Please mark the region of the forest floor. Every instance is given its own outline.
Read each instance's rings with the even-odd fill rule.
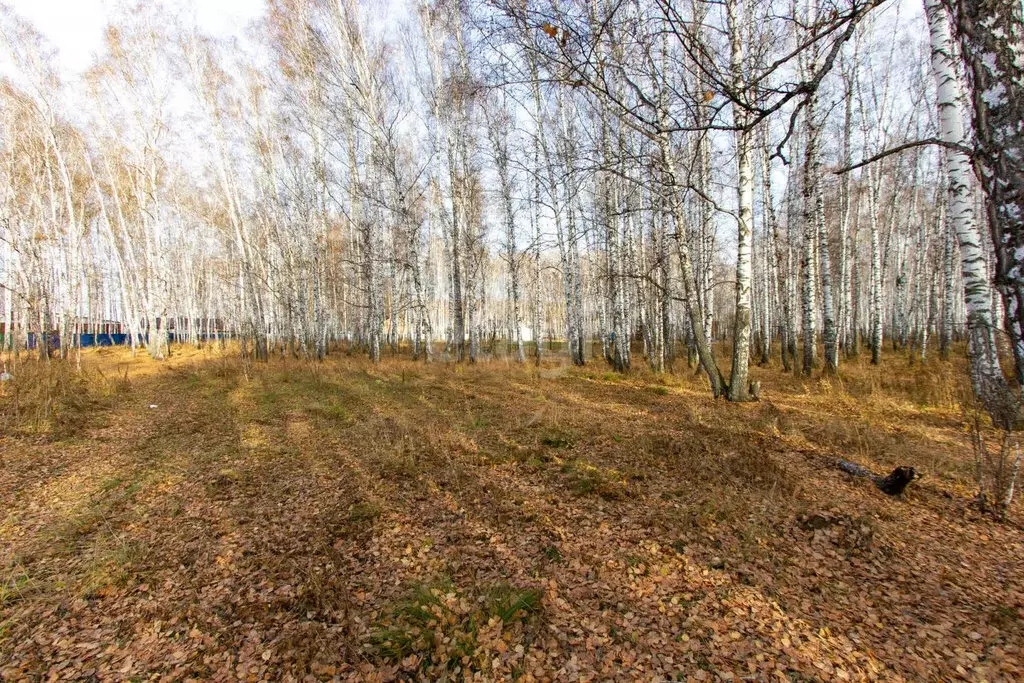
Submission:
[[[21,363],[0,397],[0,679],[497,680],[1019,680],[1024,674],[1024,541],[1019,504],[1001,524],[973,510],[972,457],[960,401],[966,381],[963,359],[915,366],[893,354],[877,369],[861,361],[845,364],[840,378],[804,380],[758,367],[763,400],[741,406],[713,400],[691,369],[660,377],[643,370],[620,377],[598,363],[586,368],[516,366],[501,360],[468,367],[390,359],[378,366],[342,353],[320,364],[278,359],[260,367],[208,351],[181,350],[163,364],[110,349],[84,353],[82,373],[58,364]],[[906,464],[925,473],[898,499],[831,466],[839,455],[882,472]]]

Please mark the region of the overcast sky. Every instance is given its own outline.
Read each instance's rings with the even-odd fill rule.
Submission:
[[[66,75],[83,72],[91,64],[94,55],[101,47],[104,29],[117,5],[117,0],[8,0],[18,14],[32,22],[59,51],[60,66]],[[185,7],[187,13],[194,15],[198,24],[204,31],[218,36],[243,35],[246,24],[263,15],[266,0],[200,0],[195,2],[166,2],[171,6]]]

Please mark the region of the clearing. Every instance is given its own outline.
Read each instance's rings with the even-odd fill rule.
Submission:
[[[1005,524],[974,511],[971,451],[959,403],[966,389],[963,360],[913,366],[894,354],[878,369],[856,360],[844,365],[842,380],[801,380],[772,369],[754,369],[764,388],[759,404],[715,403],[694,373],[616,375],[594,367],[421,364],[391,358],[379,365],[341,354],[319,364],[277,359],[260,367],[212,351],[180,350],[165,364],[109,349],[84,353],[82,374],[60,363],[22,363],[0,399],[0,679],[341,679],[698,680],[1019,679],[1024,667],[1024,544],[1018,503]],[[926,474],[897,499],[831,466],[838,455],[880,471],[911,464]]]

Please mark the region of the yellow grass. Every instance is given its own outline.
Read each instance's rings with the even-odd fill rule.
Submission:
[[[761,402],[738,405],[710,399],[704,379],[682,363],[666,376],[642,370],[619,376],[598,363],[575,369],[551,360],[539,369],[498,359],[477,365],[424,364],[391,357],[375,367],[358,355],[335,354],[322,363],[275,359],[261,366],[210,350],[180,349],[164,364],[110,349],[84,353],[81,372],[57,364],[23,363],[0,397],[0,663],[0,677],[41,676],[52,668],[124,679],[132,676],[372,678],[402,676],[560,679],[577,670],[598,679],[706,674],[835,678],[948,678],[961,668],[975,678],[1011,678],[1021,640],[1020,573],[1006,571],[1024,558],[1017,510],[1001,525],[972,510],[972,457],[960,403],[967,397],[964,360],[918,365],[892,354],[877,368],[863,360],[846,361],[836,378],[797,378],[770,367],[752,369],[762,386]],[[894,500],[831,466],[841,456],[880,471],[911,464],[926,476]]]

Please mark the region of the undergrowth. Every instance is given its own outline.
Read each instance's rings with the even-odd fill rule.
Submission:
[[[489,670],[493,654],[508,652],[502,632],[519,632],[528,628],[536,628],[542,609],[542,595],[538,590],[498,583],[468,592],[459,589],[447,576],[413,587],[375,622],[368,635],[366,649],[371,655],[386,661],[400,662],[407,670],[435,671],[447,668],[457,674]]]
[[[32,435],[58,439],[73,436],[93,419],[98,411],[129,391],[131,385],[126,374],[105,374],[98,368],[77,370],[72,364],[58,361],[42,362],[21,362],[12,378],[0,387],[0,432],[26,436]]]

